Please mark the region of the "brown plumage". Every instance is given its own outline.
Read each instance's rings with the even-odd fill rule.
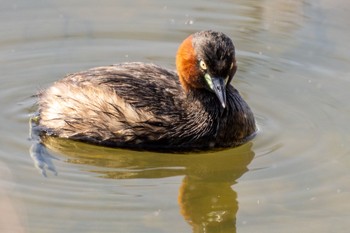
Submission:
[[[40,127],[43,133],[56,136],[108,146],[150,150],[169,151],[182,151],[199,150],[237,146],[252,138],[256,131],[254,117],[249,107],[236,90],[230,83],[236,71],[235,51],[232,41],[222,33],[211,31],[202,31],[189,36],[180,46],[176,57],[177,73],[173,72],[152,64],[138,63],[127,63],[95,68],[85,71],[71,74],[56,83],[40,94],[39,101]]]

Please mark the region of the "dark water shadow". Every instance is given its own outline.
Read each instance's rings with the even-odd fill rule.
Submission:
[[[65,160],[69,163],[87,165],[91,166],[90,172],[97,174],[100,178],[115,179],[153,179],[177,176],[184,176],[182,183],[179,189],[178,201],[181,213],[184,219],[192,226],[193,232],[236,232],[236,215],[238,210],[237,195],[236,191],[232,187],[238,178],[242,176],[248,170],[247,166],[252,161],[254,154],[251,149],[252,143],[246,144],[237,148],[221,151],[200,153],[182,154],[177,154],[131,151],[127,150],[101,147],[74,141],[50,137],[44,137],[41,142],[34,147],[41,153],[42,158],[51,160],[53,154]],[[48,168],[56,173],[52,161],[48,164]]]

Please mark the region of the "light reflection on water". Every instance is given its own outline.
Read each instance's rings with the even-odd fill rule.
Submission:
[[[9,2],[3,5],[0,16],[0,57],[1,83],[0,102],[2,119],[0,141],[0,209],[4,214],[0,220],[0,232],[205,232],[279,232],[347,232],[349,228],[348,218],[350,210],[349,200],[350,141],[348,120],[350,116],[349,97],[349,45],[350,35],[344,22],[349,22],[348,10],[350,6],[345,0],[295,1],[280,0],[262,1],[190,1],[148,1],[133,3],[126,1],[107,1],[97,6],[95,1],[86,1],[82,4],[67,1],[45,2],[32,0],[24,2]],[[51,138],[46,141],[56,159],[51,160],[59,174],[48,173],[48,178],[41,177],[35,169],[28,152],[32,142],[28,140],[28,119],[36,109],[33,94],[66,74],[100,65],[126,61],[139,61],[152,62],[174,69],[174,55],[180,41],[192,32],[210,28],[224,32],[232,37],[237,49],[238,70],[234,83],[255,112],[260,132],[251,143],[235,149],[199,154],[158,154],[104,148]]]
[[[236,215],[238,209],[237,198],[237,194],[232,187],[238,178],[248,171],[247,167],[254,157],[254,154],[251,149],[252,144],[250,143],[235,149],[217,152],[202,153],[196,154],[165,154],[146,152],[132,152],[125,150],[120,150],[107,148],[103,148],[86,144],[49,137],[44,140],[46,146],[57,153],[64,154],[66,162],[77,164],[84,164],[91,168],[90,172],[95,173],[100,177],[112,179],[154,179],[165,178],[175,176],[183,176],[179,189],[178,202],[180,211],[184,218],[192,227],[195,232],[207,232],[223,230],[226,232],[231,232],[235,231]]]

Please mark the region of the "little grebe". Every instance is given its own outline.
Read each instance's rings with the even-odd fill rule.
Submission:
[[[230,83],[236,71],[235,49],[231,39],[222,33],[211,31],[202,31],[191,35],[183,41],[178,50],[176,58],[177,74],[173,72],[152,64],[134,62],[94,68],[89,70],[68,75],[63,79],[57,82],[39,95],[39,127],[43,133],[50,135],[107,146],[149,150],[170,151],[185,151],[238,146],[255,136],[256,128],[254,117],[249,107],[236,90]]]

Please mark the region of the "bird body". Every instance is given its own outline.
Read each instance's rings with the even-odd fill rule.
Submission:
[[[211,31],[205,31],[190,36],[181,44],[177,56],[177,73],[160,67],[156,65],[137,62],[112,65],[94,68],[89,70],[68,75],[41,93],[38,101],[40,118],[39,125],[45,134],[107,146],[146,150],[169,151],[182,151],[201,150],[237,146],[249,140],[256,132],[254,117],[249,107],[230,82],[236,70],[233,44],[226,47],[225,40],[229,40],[224,34]],[[210,50],[209,54],[202,47],[209,41]],[[213,34],[221,40],[219,45],[214,45],[219,41],[213,39]]]

